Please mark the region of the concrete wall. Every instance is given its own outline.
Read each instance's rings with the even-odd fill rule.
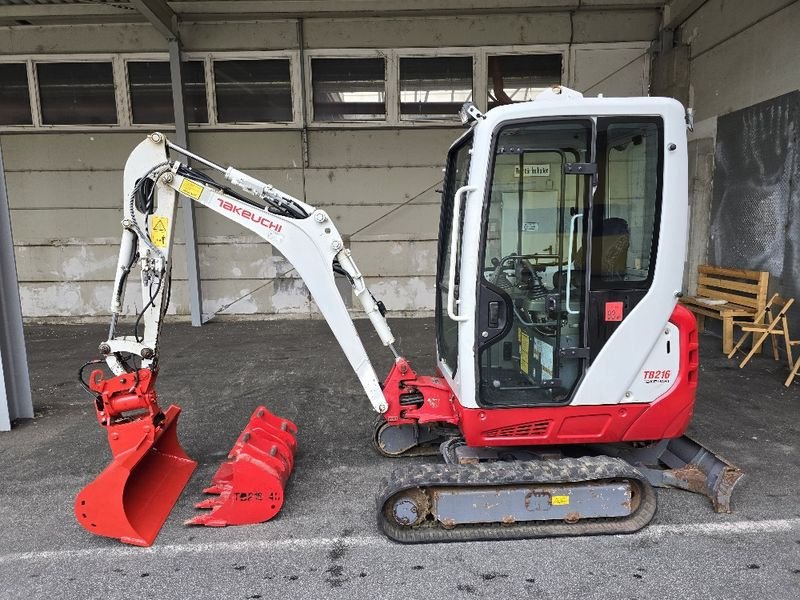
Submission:
[[[207,130],[190,132],[191,149],[220,163],[234,165],[316,205],[325,206],[344,235],[351,236],[351,249],[377,295],[390,310],[423,313],[433,309],[439,194],[425,190],[438,182],[448,146],[462,131],[461,127],[348,128],[309,128],[305,167],[302,130]],[[128,153],[147,132],[111,128],[104,131],[0,132],[0,142],[4,149],[24,315],[28,317],[98,317],[106,314],[119,240],[121,212],[121,171]],[[569,49],[565,58],[568,85],[591,94],[639,95],[648,93],[649,61],[644,49],[656,36],[661,14],[656,10],[561,13],[509,14],[454,17],[344,19],[316,18],[303,21],[307,49],[467,46],[559,44]],[[268,245],[202,207],[197,213],[204,313],[212,313],[230,304],[224,313],[241,315],[306,314],[315,310],[301,282],[288,276],[265,285],[265,279],[281,275],[290,268]],[[103,25],[0,28],[0,54],[20,55],[105,53],[164,51],[167,46],[148,25]],[[187,51],[223,51],[298,48],[297,21],[182,24],[181,33]],[[171,312],[189,313],[183,249],[179,238]],[[130,313],[142,301],[131,292],[127,299]],[[412,203],[388,214],[413,197]]]
[[[696,130],[690,137],[691,157],[694,161],[692,204],[692,220],[687,273],[696,272],[697,265],[707,261],[709,215],[711,211],[711,179],[716,131],[717,117],[781,95],[800,88],[800,38],[797,34],[800,23],[800,3],[783,0],[762,0],[755,2],[744,0],[707,0],[678,28],[678,42],[689,46],[689,103],[696,110]],[[688,291],[694,292],[694,278],[690,276]],[[674,1],[670,5],[682,5],[688,2]]]

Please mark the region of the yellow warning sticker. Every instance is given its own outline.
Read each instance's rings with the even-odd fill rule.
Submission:
[[[551,497],[551,505],[556,506],[562,506],[570,504],[570,497],[567,495],[555,495]]]
[[[518,329],[518,337],[520,349],[519,353],[520,357],[520,370],[526,374],[529,372],[529,337],[522,329]]]
[[[162,216],[152,216],[150,219],[150,237],[152,242],[156,247],[165,248],[167,244],[169,218]]]
[[[203,190],[203,186],[188,179],[184,179],[179,187],[179,192],[188,197],[198,200],[202,194]]]

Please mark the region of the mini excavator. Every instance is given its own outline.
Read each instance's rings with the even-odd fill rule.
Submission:
[[[99,345],[102,358],[83,365],[79,380],[93,397],[99,423],[107,431],[113,462],[76,496],[77,521],[90,532],[145,546],[152,543],[197,464],[183,452],[175,434],[179,407],[160,408],[154,387],[159,367],[159,335],[168,304],[177,200],[180,194],[243,226],[273,245],[302,277],[358,378],[377,416],[372,445],[386,457],[428,454],[441,458],[400,468],[382,482],[377,494],[377,527],[391,539],[405,543],[631,533],[648,524],[657,509],[654,486],[678,488],[707,495],[717,512],[729,512],[731,492],[741,476],[739,469],[684,435],[693,413],[698,375],[698,334],[694,316],[680,304],[687,233],[687,115],[681,103],[667,98],[590,98],[558,86],[528,102],[499,106],[483,114],[469,102],[459,112],[467,130],[448,150],[442,194],[436,284],[436,375],[418,375],[395,348],[384,305],[374,298],[329,214],[234,168],[220,166],[152,133],[131,152],[124,170],[123,235],[114,284],[109,337]],[[278,513],[295,452],[296,425],[259,406],[211,483],[205,512],[189,523],[214,526],[261,522]],[[337,286],[335,276],[343,276],[395,363],[382,383],[378,379]],[[143,300],[132,335],[118,335],[126,279],[138,262]],[[104,362],[112,375],[98,368],[85,380],[83,368]],[[215,172],[223,185],[195,166]]]

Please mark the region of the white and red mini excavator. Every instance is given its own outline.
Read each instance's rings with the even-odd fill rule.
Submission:
[[[449,149],[442,194],[436,286],[437,375],[421,376],[396,351],[383,304],[374,298],[328,213],[233,168],[224,168],[152,134],[132,151],[124,170],[123,239],[116,273],[109,336],[99,347],[112,376],[95,369],[83,384],[94,398],[99,422],[106,429],[114,458],[106,470],[77,495],[76,519],[90,532],[150,546],[196,466],[179,445],[175,431],[179,407],[160,408],[154,388],[160,360],[158,339],[168,303],[177,199],[180,194],[244,226],[274,246],[300,274],[347,357],[377,415],[373,444],[385,456],[436,454],[441,459],[396,470],[378,489],[377,525],[391,539],[408,543],[634,532],[649,523],[657,507],[653,486],[680,488],[708,495],[716,511],[727,512],[739,470],[683,435],[692,417],[698,374],[698,335],[693,315],[680,304],[687,233],[687,116],[679,102],[663,98],[587,98],[567,88],[552,88],[531,102],[496,107],[484,114],[468,102],[460,113],[468,129]],[[189,522],[217,526],[265,521],[279,512],[296,447],[294,424],[258,407],[208,489],[207,511]],[[384,345],[394,353],[395,364],[382,383],[375,373],[336,284],[336,274],[345,277]],[[142,305],[132,335],[117,335],[126,278],[138,262],[141,270]],[[175,153],[224,176],[224,184],[174,158]]]

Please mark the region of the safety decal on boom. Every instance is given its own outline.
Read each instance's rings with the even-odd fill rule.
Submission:
[[[169,218],[162,216],[152,216],[150,220],[150,237],[152,242],[156,247],[165,248],[167,245],[168,230]]]
[[[203,190],[203,186],[185,178],[179,186],[179,192],[184,195],[193,199],[198,200],[202,194]]]

